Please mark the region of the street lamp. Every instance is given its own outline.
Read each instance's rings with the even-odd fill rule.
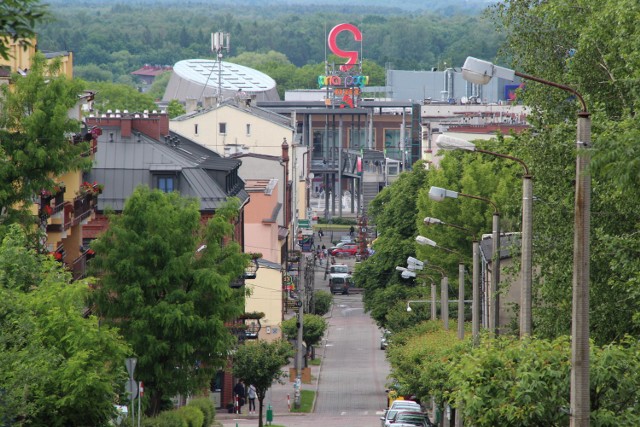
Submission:
[[[419,270],[424,270],[425,262],[427,261],[420,261],[414,257],[410,256],[407,259],[408,270],[412,271]],[[431,297],[432,301],[436,301],[437,291],[435,283],[431,278]],[[432,303],[431,308],[431,320],[437,320],[437,308],[435,303]],[[433,268],[435,266],[429,266]],[[404,279],[406,277],[403,275]]]
[[[490,293],[489,304],[489,330],[497,335],[499,326],[499,296],[498,292],[500,276],[500,214],[495,203],[488,199],[478,196],[461,193],[437,187],[430,187],[429,196],[432,200],[441,201],[447,198],[457,198],[461,196],[483,201],[489,204],[494,208],[492,234],[492,268]]]
[[[487,84],[493,76],[512,80],[516,76],[560,89],[575,95],[581,105],[581,110],[577,113],[576,166],[574,229],[572,322],[572,345],[570,409],[570,427],[588,426],[590,421],[589,350],[589,300],[590,256],[589,246],[590,234],[590,204],[591,182],[588,170],[590,160],[588,149],[591,144],[591,121],[587,106],[581,94],[571,87],[505,68],[496,66],[489,62],[468,56],[462,68],[462,74],[464,79],[477,84]]]
[[[464,265],[461,259],[458,264],[459,279],[458,300],[458,323],[457,327],[458,337],[462,341],[464,337]],[[460,256],[458,253],[450,249],[437,245],[436,242],[423,236],[417,236],[416,241],[420,244],[435,247]],[[448,303],[447,305],[447,319],[448,317]]]
[[[480,292],[479,269],[479,242],[475,233],[468,229],[454,224],[446,223],[437,218],[429,217],[425,217],[424,220],[425,225],[432,225],[434,224],[447,226],[464,231],[472,235],[472,301],[472,335],[474,343],[477,345],[479,341],[480,327],[480,309]]]
[[[523,183],[522,204],[521,263],[521,280],[520,329],[520,337],[531,335],[532,331],[532,212],[533,190],[533,181],[528,166],[522,160],[512,156],[481,149],[477,148],[473,143],[462,139],[441,134],[437,137],[436,142],[439,148],[447,150],[458,149],[477,152],[508,159],[518,163],[524,168]]]

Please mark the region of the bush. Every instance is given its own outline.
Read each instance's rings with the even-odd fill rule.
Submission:
[[[323,290],[319,290],[314,293],[314,304],[315,314],[322,316],[328,313],[330,310],[333,299],[332,294]]]
[[[159,414],[155,418],[146,419],[144,423],[145,427],[189,427],[189,426],[185,418],[175,410],[167,410],[169,411],[164,411]]]
[[[187,427],[204,427],[204,415],[202,411],[198,407],[194,406],[184,406],[179,408],[176,412],[187,422]]]
[[[328,220],[324,218],[318,218],[318,224],[327,225],[331,224],[338,225],[354,225],[354,227],[357,223],[357,219],[351,218],[336,217],[329,220]]]
[[[194,399],[190,400],[188,405],[194,406],[198,408],[203,413],[204,417],[204,427],[209,427],[212,423],[215,417],[215,407],[213,403],[209,398],[205,397],[201,397]]]

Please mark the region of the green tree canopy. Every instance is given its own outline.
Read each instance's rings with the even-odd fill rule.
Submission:
[[[90,158],[82,155],[87,153],[89,147],[87,142],[73,143],[69,134],[80,133],[80,122],[68,117],[68,111],[75,106],[82,89],[78,82],[59,75],[60,61],[48,62],[42,54],[37,54],[32,60],[32,66],[27,76],[13,75],[13,86],[1,85],[0,91],[3,101],[0,105],[0,218],[0,236],[4,225],[17,222],[27,225],[35,223],[35,218],[30,212],[34,195],[40,194],[41,190],[52,190],[55,184],[53,177],[61,175],[68,171],[89,168],[91,164]]]
[[[313,314],[304,314],[303,319],[303,341],[309,350],[313,346],[317,345],[321,340],[328,326],[327,321],[321,316]],[[293,317],[282,322],[282,330],[288,339],[297,339],[297,317]]]
[[[231,239],[233,231],[233,222],[238,212],[237,199],[219,209],[207,225],[202,227],[198,200],[182,198],[178,193],[167,193],[139,186],[128,200],[121,215],[111,215],[109,229],[91,244],[97,255],[93,262],[98,281],[91,298],[97,312],[107,324],[117,325],[138,359],[136,377],[143,381],[150,396],[150,413],[156,413],[162,409],[163,401],[179,393],[188,394],[205,387],[217,370],[225,365],[227,354],[236,342],[225,324],[242,314],[244,306],[244,288],[236,290],[230,287],[231,281],[241,276],[248,262],[248,257],[240,252],[240,246]]]
[[[247,388],[252,383],[256,388],[256,392],[259,403],[259,427],[263,426],[263,402],[267,391],[271,386],[274,381],[280,381],[286,374],[281,368],[287,364],[294,353],[292,346],[288,342],[280,340],[272,342],[261,341],[250,341],[238,347],[233,358],[233,372],[234,376],[244,380]]]
[[[106,425],[115,415],[114,406],[126,380],[124,361],[129,348],[114,328],[100,323],[95,316],[87,315],[85,302],[89,288],[87,280],[71,282],[71,276],[61,264],[48,255],[41,255],[27,248],[27,238],[17,225],[12,225],[0,246],[0,261],[5,267],[0,275],[0,364],[0,388],[2,392],[2,404],[0,408],[0,420],[15,426],[39,425],[62,426]]]
[[[21,40],[25,45],[29,45],[31,38],[35,37],[35,30],[36,24],[47,18],[48,14],[46,6],[42,4],[40,0],[5,0],[0,3],[0,57],[4,59],[9,59],[10,52],[6,43],[11,40],[16,41]]]

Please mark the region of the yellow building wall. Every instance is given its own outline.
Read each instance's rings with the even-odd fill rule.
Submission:
[[[280,157],[282,153],[281,144],[285,138],[291,144],[293,133],[292,129],[287,128],[259,117],[251,113],[249,107],[245,112],[241,109],[228,106],[222,106],[189,118],[177,120],[171,120],[169,124],[170,130],[199,143],[215,151],[221,155],[225,155],[225,146],[230,145],[246,146],[250,152]],[[219,123],[226,123],[226,132],[223,134],[219,132]]]
[[[282,273],[278,270],[267,268],[262,266],[258,269],[256,279],[245,280],[245,286],[251,291],[251,295],[246,299],[245,308],[245,312],[262,312],[266,315],[260,321],[261,325],[261,329],[259,333],[259,339],[268,341],[272,341],[283,337],[280,325],[281,325],[283,313],[282,280]]]

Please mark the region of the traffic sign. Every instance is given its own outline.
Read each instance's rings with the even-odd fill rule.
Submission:
[[[127,358],[125,361],[126,368],[130,379],[133,379],[134,375],[135,368],[137,363],[137,358]]]
[[[139,389],[136,381],[132,379],[128,379],[126,384],[125,386],[125,390],[130,396],[130,400],[133,400],[137,398]]]

